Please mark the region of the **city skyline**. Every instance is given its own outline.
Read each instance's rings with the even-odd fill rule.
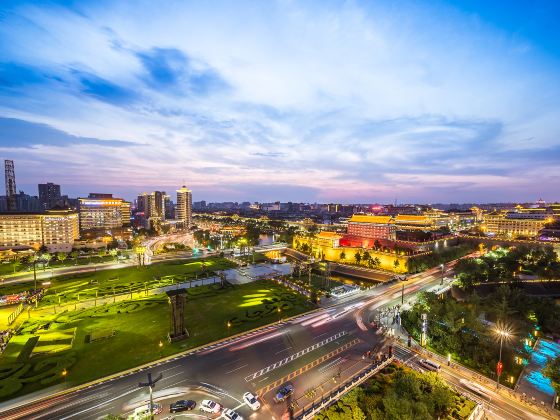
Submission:
[[[476,2],[399,3],[369,5],[341,2],[283,2],[260,4],[240,2],[233,6],[212,7],[194,3],[162,5],[102,2],[84,2],[70,6],[55,1],[44,4],[16,1],[4,4],[0,33],[11,42],[0,47],[0,146],[2,158],[15,160],[18,189],[35,195],[38,183],[55,182],[69,196],[86,196],[88,192],[107,192],[129,199],[144,191],[163,190],[170,192],[184,184],[193,190],[193,201],[395,202],[528,202],[540,198],[555,202],[560,185],[558,125],[560,111],[558,30],[554,22],[559,6],[550,2],[534,6]]]

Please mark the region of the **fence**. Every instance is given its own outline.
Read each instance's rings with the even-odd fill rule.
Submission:
[[[298,420],[307,420],[313,418],[313,416],[322,410],[327,408],[356,386],[360,384],[392,362],[394,356],[391,356],[363,370],[343,384],[331,391],[326,395],[321,396],[318,400],[313,401],[310,406],[304,406],[294,417]]]
[[[23,305],[23,303],[20,303],[20,304],[16,309],[15,311],[11,313],[8,317],[8,325],[11,325],[17,318],[20,315],[24,308]]]

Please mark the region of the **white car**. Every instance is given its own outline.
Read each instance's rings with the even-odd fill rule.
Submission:
[[[200,406],[200,410],[208,413],[215,414],[219,413],[222,409],[223,407],[218,403],[214,401],[210,400],[203,400]]]
[[[246,392],[243,396],[243,400],[253,411],[257,411],[261,406],[260,402],[258,401],[257,396],[249,392]]]
[[[222,414],[225,419],[230,420],[243,420],[242,416],[232,409],[225,409],[223,413]]]

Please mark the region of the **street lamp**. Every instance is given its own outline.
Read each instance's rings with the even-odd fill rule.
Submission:
[[[441,281],[440,285],[443,285],[444,275],[444,270],[445,266],[442,262],[442,264],[440,264],[441,272]]]
[[[162,373],[160,373],[158,377],[156,379],[152,379],[152,375],[150,371],[147,375],[148,377],[148,381],[144,383],[139,383],[140,388],[144,387],[148,387],[149,389],[150,401],[149,400],[150,407],[149,405],[150,413],[150,419],[152,420],[154,419],[153,406],[153,389],[158,381],[162,379]]]
[[[499,383],[501,374],[503,369],[502,358],[502,349],[504,340],[509,340],[512,335],[511,331],[506,327],[502,327],[498,326],[496,330],[494,331],[500,341],[499,360],[497,366],[497,389],[499,389]]]

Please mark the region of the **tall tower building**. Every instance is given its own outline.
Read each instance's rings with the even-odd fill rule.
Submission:
[[[43,209],[49,209],[53,207],[61,198],[61,192],[60,185],[49,182],[45,184],[38,184],[39,200],[41,205]]]
[[[185,187],[187,186],[183,186],[177,190],[177,207],[176,218],[183,223],[185,228],[190,228],[192,221],[192,191]]]
[[[16,195],[17,191],[16,187],[15,174],[14,164],[13,160],[5,160],[5,185],[6,189],[7,209],[9,211],[17,211],[17,199]]]

